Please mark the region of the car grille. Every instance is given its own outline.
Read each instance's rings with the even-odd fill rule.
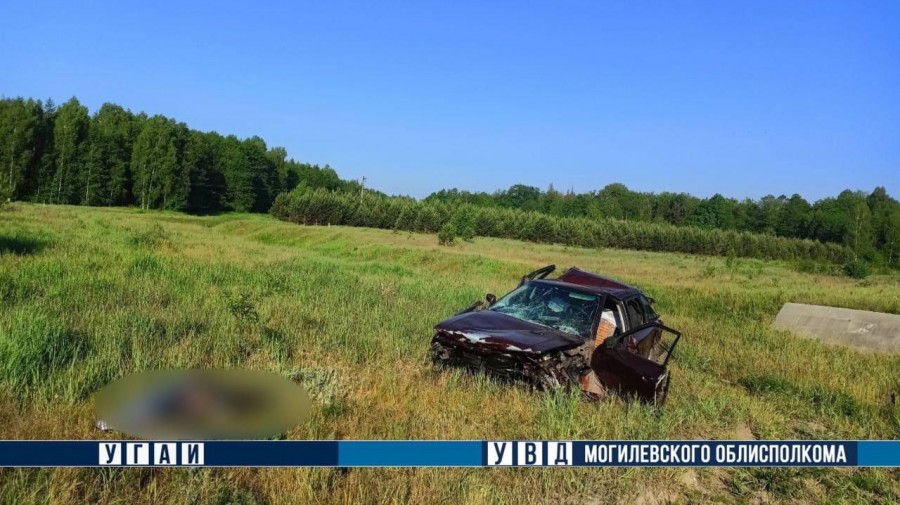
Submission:
[[[482,370],[495,375],[511,379],[522,379],[526,378],[525,367],[529,360],[522,356],[499,352],[480,353],[452,343],[437,342],[432,343],[436,361],[446,365],[461,367],[476,371]]]

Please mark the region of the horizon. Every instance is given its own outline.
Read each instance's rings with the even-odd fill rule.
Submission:
[[[881,185],[892,195],[900,193],[900,104],[895,90],[900,88],[900,39],[894,29],[900,17],[900,6],[888,3],[849,6],[833,3],[788,7],[773,3],[753,6],[655,7],[613,7],[582,4],[570,10],[489,6],[228,6],[155,6],[137,14],[115,4],[71,5],[49,3],[40,33],[24,24],[4,28],[0,43],[8,55],[0,75],[0,94],[63,102],[74,95],[94,113],[103,102],[113,102],[133,111],[165,115],[196,129],[265,139],[269,147],[282,146],[298,161],[331,166],[345,180],[365,178],[367,188],[422,198],[443,188],[492,193],[516,184],[584,193],[618,181],[634,191],[687,193],[705,199],[717,194],[736,199],[799,194],[812,203],[847,189],[868,192]],[[5,6],[6,19],[22,19],[36,7],[33,3]]]

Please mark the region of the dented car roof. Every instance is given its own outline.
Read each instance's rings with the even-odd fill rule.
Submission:
[[[635,295],[641,293],[638,289],[634,287],[606,277],[581,270],[576,267],[572,267],[565,271],[561,276],[554,280],[544,279],[544,282],[558,282],[586,288],[590,291],[599,294],[607,294],[620,299]]]

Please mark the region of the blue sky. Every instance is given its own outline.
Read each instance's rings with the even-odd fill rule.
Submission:
[[[74,94],[94,111],[106,100],[149,114],[162,113],[198,129],[264,137],[270,146],[282,145],[295,159],[333,166],[345,179],[365,176],[375,189],[421,197],[446,187],[492,191],[516,183],[586,192],[616,181],[642,191],[684,191],[706,197],[717,192],[738,198],[797,192],[813,200],[850,188],[870,190],[879,184],[900,197],[900,1],[782,2],[335,2],[52,2],[7,0],[0,5],[0,95],[66,99]]]

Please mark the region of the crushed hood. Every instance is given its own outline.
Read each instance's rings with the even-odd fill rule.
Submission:
[[[435,326],[436,331],[445,336],[461,342],[464,340],[473,345],[503,352],[523,352],[539,354],[576,347],[584,343],[583,339],[552,328],[533,323],[491,310],[483,310],[460,314],[444,321]]]

